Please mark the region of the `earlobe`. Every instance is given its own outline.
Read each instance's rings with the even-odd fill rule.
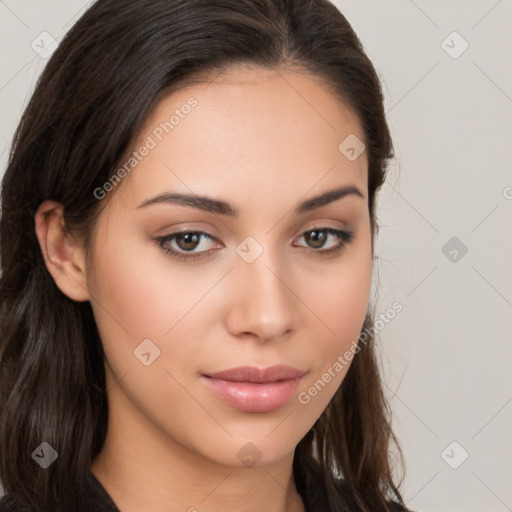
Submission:
[[[51,200],[47,200],[40,205],[34,217],[36,231],[45,264],[59,289],[67,296],[76,301],[86,301],[90,298],[87,285],[85,261],[85,249],[78,240],[73,237],[66,229],[63,215],[64,211],[61,204]]]

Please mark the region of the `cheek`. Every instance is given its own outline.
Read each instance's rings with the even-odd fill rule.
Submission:
[[[200,369],[200,356],[208,347],[203,346],[210,335],[212,322],[218,321],[219,303],[211,300],[213,288],[220,282],[225,269],[212,267],[199,273],[192,265],[182,265],[171,262],[161,250],[146,241],[143,243],[129,232],[123,233],[119,225],[116,230],[110,226],[108,239],[99,241],[97,245],[101,250],[96,255],[95,274],[89,285],[93,298],[91,302],[107,361],[118,379],[131,371],[130,379],[135,380],[141,370],[151,370],[152,376],[159,372],[168,381],[164,369],[180,375],[187,368],[191,374]],[[144,367],[137,358],[138,352],[145,353],[148,346],[158,356],[149,367]],[[147,338],[153,343],[148,345]]]
[[[372,268],[371,261],[362,256],[359,261],[355,261],[353,265],[349,265],[332,278],[328,285],[327,291],[321,304],[332,331],[334,331],[340,349],[346,343],[347,339],[351,340],[358,335],[362,327],[367,310],[370,296]]]
[[[194,273],[189,269],[177,267],[173,270],[165,262],[165,257],[158,252],[160,249],[146,242],[143,247],[138,239],[130,243],[128,233],[126,238],[110,236],[96,260],[96,270],[94,279],[89,285],[93,295],[99,319],[103,324],[116,324],[116,329],[120,329],[134,339],[153,337],[160,340],[199,300],[207,288],[207,282],[200,283],[194,277]],[[137,247],[133,252],[128,247]]]
[[[177,422],[174,411],[194,408],[194,402],[181,386],[183,369],[194,372],[197,366],[197,344],[204,339],[200,317],[205,305],[199,302],[216,280],[216,276],[204,276],[200,282],[196,274],[184,267],[168,265],[154,246],[141,247],[138,241],[129,242],[131,237],[114,236],[110,228],[108,241],[100,244],[102,254],[97,254],[94,279],[89,283],[94,298],[91,302],[109,369],[106,377],[111,379],[107,384],[111,392],[111,406],[133,410],[133,406],[154,422],[168,426],[175,425],[176,435],[180,431],[187,432],[190,427],[185,420]],[[128,251],[128,247],[137,247],[136,251]],[[199,416],[202,411],[195,411]]]
[[[367,311],[370,297],[372,273],[371,238],[369,234],[360,238],[358,244],[348,253],[340,258],[340,262],[329,273],[329,279],[322,278],[316,286],[311,281],[309,289],[314,291],[309,296],[318,318],[310,317],[312,338],[316,341],[312,355],[315,364],[298,397],[298,401],[304,405],[309,404],[319,414],[325,408],[343,380],[352,362]]]
[[[334,264],[326,267],[316,284],[311,277],[307,286],[310,291],[308,299],[314,306],[316,312],[325,325],[324,332],[328,332],[332,335],[322,338],[326,340],[325,348],[342,348],[349,341],[358,335],[362,327],[367,310],[370,297],[372,272],[371,236],[369,228],[360,232],[358,236]]]

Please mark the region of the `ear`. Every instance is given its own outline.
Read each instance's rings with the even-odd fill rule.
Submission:
[[[85,261],[85,248],[67,231],[63,215],[64,210],[61,204],[51,200],[46,200],[39,207],[35,215],[35,228],[45,263],[57,286],[65,295],[76,301],[86,301],[90,298],[87,285]]]

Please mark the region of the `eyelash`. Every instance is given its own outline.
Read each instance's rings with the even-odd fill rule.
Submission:
[[[179,234],[193,234],[200,235],[209,240],[216,240],[216,238],[209,234],[201,231],[182,230],[163,237],[160,237],[155,240],[159,247],[167,254],[176,259],[181,261],[194,260],[205,257],[215,249],[199,252],[201,253],[184,253],[175,250],[165,245],[173,241]],[[316,227],[302,233],[301,237],[307,234],[317,231],[323,232],[337,237],[340,241],[335,247],[325,250],[317,249],[313,249],[301,246],[301,248],[311,255],[312,253],[321,257],[329,257],[338,255],[354,238],[353,233],[328,227]]]

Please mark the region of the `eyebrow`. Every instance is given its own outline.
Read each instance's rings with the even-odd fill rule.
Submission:
[[[167,203],[188,206],[216,214],[237,217],[240,211],[237,208],[224,201],[205,196],[201,196],[193,194],[169,193],[163,193],[146,200],[136,208],[143,208],[155,204]],[[323,193],[319,195],[304,201],[295,207],[294,213],[299,214],[307,212],[321,207],[348,196],[356,196],[364,199],[364,196],[357,187],[351,185],[347,185]]]

